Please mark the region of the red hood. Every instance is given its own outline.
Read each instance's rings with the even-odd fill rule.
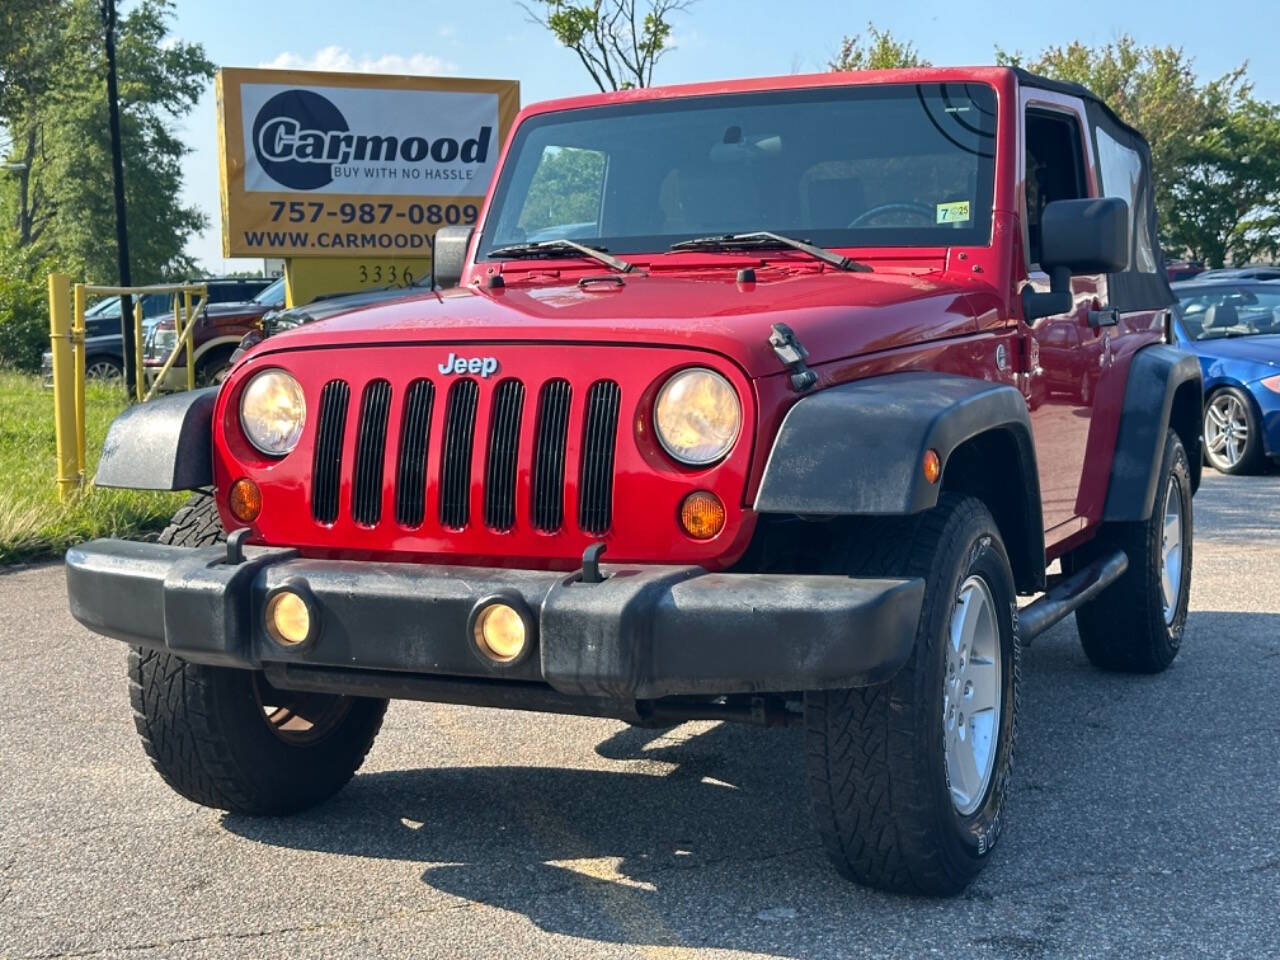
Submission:
[[[631,275],[580,286],[575,281],[543,276],[543,282],[519,281],[497,290],[458,289],[439,294],[427,293],[347,312],[280,334],[263,343],[262,352],[321,346],[345,346],[380,343],[548,341],[674,345],[715,351],[735,361],[753,378],[781,372],[781,366],[768,343],[771,324],[787,323],[809,352],[811,364],[977,331],[971,294],[992,291],[986,282],[939,272],[923,274],[903,271],[860,273],[829,270],[769,268],[758,270],[758,283],[737,284],[734,272],[719,270],[678,274]]]

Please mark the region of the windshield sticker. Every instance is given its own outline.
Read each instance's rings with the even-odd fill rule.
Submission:
[[[970,221],[970,204],[968,200],[954,202],[940,203],[936,205],[936,224],[963,223]]]

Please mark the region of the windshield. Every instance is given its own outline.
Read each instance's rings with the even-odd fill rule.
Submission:
[[[665,251],[672,243],[706,235],[767,230],[831,247],[987,245],[990,238],[997,99],[991,87],[975,84],[901,84],[794,90],[652,101],[535,115],[519,127],[499,182],[479,256],[504,246],[569,238],[616,253]]]
[[[1189,340],[1203,340],[1280,333],[1280,283],[1273,290],[1268,283],[1237,286],[1216,286],[1206,290],[1182,289],[1175,291],[1180,303],[1179,313],[1181,322]]]
[[[285,284],[284,277],[279,277],[263,289],[252,298],[252,302],[269,307],[283,307],[285,299]]]

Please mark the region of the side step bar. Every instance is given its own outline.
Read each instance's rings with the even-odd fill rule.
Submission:
[[[1018,616],[1022,643],[1026,647],[1038,636],[1097,595],[1121,577],[1128,568],[1128,557],[1123,551],[1119,550],[1109,556],[1100,558],[1074,574],[1062,578],[1034,602],[1019,610]]]

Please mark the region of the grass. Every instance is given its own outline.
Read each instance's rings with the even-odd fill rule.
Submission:
[[[0,371],[0,565],[60,556],[69,545],[101,536],[138,537],[162,528],[187,495],[182,494],[96,489],[90,483],[65,504],[59,501],[55,480],[55,442],[52,392],[43,388],[38,377]],[[105,432],[112,419],[127,405],[121,387],[89,383],[86,390],[86,477],[93,478]]]

